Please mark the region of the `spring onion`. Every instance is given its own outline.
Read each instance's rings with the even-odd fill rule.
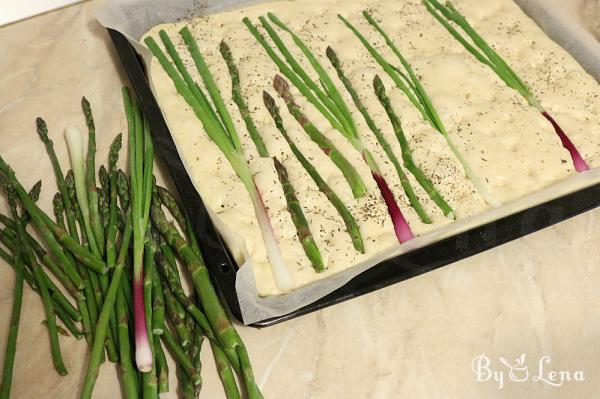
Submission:
[[[570,153],[573,164],[577,172],[589,171],[589,167],[575,146],[557,122],[548,112],[537,98],[515,72],[504,60],[476,31],[462,14],[449,1],[443,5],[436,0],[424,0],[423,2],[428,10],[449,32],[457,40],[472,54],[481,62],[491,68],[507,85],[521,94],[530,105],[538,110],[552,125],[564,148]],[[471,40],[471,44],[463,34],[459,32],[451,22],[458,26]]]

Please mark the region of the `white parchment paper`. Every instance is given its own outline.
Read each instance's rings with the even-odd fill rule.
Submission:
[[[294,311],[319,299],[339,288],[361,273],[384,260],[443,239],[472,228],[600,182],[600,168],[573,176],[559,183],[521,199],[504,205],[500,208],[456,222],[441,229],[416,238],[402,245],[395,245],[382,255],[325,279],[300,288],[288,294],[264,298],[258,296],[251,260],[247,259],[237,272],[236,281],[236,288],[244,323],[248,324]],[[263,2],[259,0],[108,0],[98,13],[98,19],[106,26],[119,31],[127,36],[149,65],[150,54],[145,47],[137,42],[142,35],[155,25],[172,22],[201,15],[205,15],[241,6]],[[596,80],[600,81],[600,44],[581,26],[564,12],[560,0],[514,0],[555,41],[572,54],[577,60]],[[221,231],[222,235],[241,239],[232,231]],[[216,225],[222,229],[224,225],[212,217]]]

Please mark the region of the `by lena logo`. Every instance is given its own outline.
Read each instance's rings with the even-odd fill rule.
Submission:
[[[530,381],[542,383],[555,387],[559,387],[566,383],[573,382],[581,382],[585,381],[585,376],[582,370],[571,371],[567,370],[558,370],[552,364],[552,360],[550,356],[546,355],[541,356],[535,364],[535,367],[530,370],[526,360],[526,354],[524,353],[511,362],[503,357],[498,357],[497,364],[492,364],[492,360],[484,353],[473,358],[471,366],[477,382],[495,381],[498,385],[498,389],[502,389],[507,382],[521,383]]]

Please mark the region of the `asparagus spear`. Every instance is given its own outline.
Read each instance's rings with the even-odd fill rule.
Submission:
[[[268,151],[258,130],[252,118],[249,110],[241,91],[239,72],[234,62],[230,48],[225,41],[221,41],[219,49],[227,65],[232,83],[232,97],[237,106],[244,121],[247,129],[253,142],[255,143],[259,156],[263,157],[268,157],[269,155]]]
[[[315,271],[320,272],[324,271],[325,267],[319,250],[314,240],[307,221],[301,206],[295,194],[295,190],[289,178],[284,166],[274,158],[275,166],[286,200],[291,217],[296,229],[298,238]],[[242,115],[252,139],[254,142],[261,157],[268,157],[269,154],[255,125],[241,93],[239,74],[230,50],[226,43],[222,41],[220,47],[221,54],[227,63],[232,82],[232,91],[233,97]]]
[[[158,393],[165,393],[169,392],[169,370],[165,354],[162,346],[160,342],[160,336],[154,336],[154,344],[156,352],[156,357],[158,380]]]
[[[289,112],[297,121],[302,127],[308,135],[332,161],[341,171],[351,188],[355,198],[360,197],[365,194],[367,190],[360,176],[354,168],[328,138],[324,136],[302,111],[299,106],[295,101],[290,91],[289,85],[281,76],[277,75],[274,80],[274,88],[285,102]]]
[[[158,250],[155,239],[153,238],[150,244],[152,248],[152,262],[149,264],[152,282],[152,296],[153,300],[152,305],[152,332],[154,335],[158,335],[162,334],[164,325],[165,305],[165,297],[158,273],[156,270],[155,261],[155,255]]]
[[[132,234],[132,223],[127,223],[125,227],[117,260],[112,277],[112,279],[100,313],[94,334],[95,338],[86,372],[84,379],[84,384],[80,396],[81,399],[87,399],[91,398],[94,385],[97,378],[101,361],[107,331],[111,313],[117,299],[117,294],[120,288],[120,282],[124,267]],[[127,350],[123,346],[123,318],[123,309],[120,309],[119,322],[121,326],[119,330],[121,351],[121,361],[127,363],[128,359],[128,355],[122,356]]]
[[[87,202],[89,209],[89,218],[91,227],[93,234],[93,240],[100,255],[104,256],[104,232],[98,206],[98,193],[96,189],[96,173],[95,160],[96,152],[95,125],[90,105],[87,99],[83,96],[81,103],[86,122],[88,129],[88,150],[85,162],[85,184],[87,188]],[[90,237],[87,238],[91,243]]]
[[[32,236],[25,232],[25,236],[28,244],[28,248],[32,249],[35,254],[41,261],[52,273],[58,280],[75,299],[83,299],[81,292],[71,281],[68,277],[50,256],[44,250],[41,246]],[[52,297],[56,299],[75,322],[81,320],[81,314],[73,307],[42,269],[42,275],[46,282]],[[0,233],[0,242],[4,243],[8,249],[14,253],[19,247],[17,240],[16,225],[11,219],[9,223],[5,223],[6,227]],[[27,261],[28,257],[24,257],[25,264],[28,265]],[[20,222],[24,224],[23,218]]]
[[[38,180],[32,187],[28,193],[28,194],[32,200],[32,201],[37,202],[39,198],[41,192],[41,188],[42,184],[41,180]],[[26,228],[30,221],[31,220],[29,215],[26,210],[22,210],[21,218],[24,228]]]
[[[9,329],[5,351],[2,380],[0,387],[0,399],[9,399],[11,390],[13,370],[14,366],[16,348],[18,332],[21,314],[21,310],[23,293],[24,269],[21,251],[18,247],[14,257],[14,267],[16,275],[15,284],[13,291],[13,301]]]
[[[39,117],[36,121],[38,134],[45,146],[52,164],[58,188],[62,198],[66,216],[69,233],[74,240],[78,242],[78,233],[75,221],[75,213],[72,200],[68,193],[67,184],[54,149],[53,143],[48,136],[48,130],[45,121]],[[88,279],[83,281],[86,292],[87,302],[81,293],[75,296],[78,307],[82,317],[82,325],[88,343],[91,344],[92,339],[92,320],[96,313],[95,299],[93,297],[93,293]],[[83,273],[88,274],[90,270],[82,270]]]
[[[295,44],[302,52],[313,68],[318,74],[320,82],[324,89],[324,92],[320,89],[297,62],[293,58],[282,41],[274,30],[270,26],[264,17],[260,18],[261,22],[280,50],[286,57],[292,66],[297,65],[294,69],[319,97],[324,104],[333,112],[344,127],[342,134],[347,137],[358,138],[358,131],[354,120],[350,111],[329,75],[312,52],[294,32],[282,21],[269,11],[268,18],[280,28],[289,34],[292,38]]]
[[[92,284],[95,274],[87,268],[83,268],[81,271],[86,278],[84,278],[84,289],[86,300],[86,310],[81,312],[83,317],[87,313],[87,321],[85,317],[82,324],[86,337],[87,342],[91,347],[93,339],[93,330],[98,318],[98,307],[96,303],[96,291]],[[71,205],[74,216],[81,230],[81,237],[78,236],[76,227],[71,234],[72,238],[87,247],[87,235],[84,226],[84,220],[76,196],[74,177],[72,170],[69,170],[65,178],[65,184],[68,198]],[[80,311],[82,310],[80,306]]]
[[[287,170],[283,164],[274,157],[273,158],[274,165],[278,175],[279,180],[282,186],[286,200],[289,213],[296,228],[297,234],[307,256],[316,272],[323,272],[325,268],[320,252],[315,242],[306,219],[296,195],[293,187],[290,182]]]
[[[344,100],[328,73],[308,47],[303,42],[289,27],[272,13],[268,13],[269,19],[291,36],[294,42],[300,49],[318,75],[325,92],[321,91],[317,85],[313,82],[289,53],[284,43],[270,26],[265,18],[261,17],[261,22],[293,68],[313,90],[323,102],[337,117],[344,128],[340,131],[359,153],[369,168],[373,178],[377,184],[388,209],[397,236],[400,242],[410,240],[413,236],[407,223],[375,159],[370,151],[363,143],[352,115]]]
[[[165,281],[162,282],[165,301],[165,308],[167,312],[168,317],[172,324],[174,328],[181,346],[182,348],[186,348],[190,343],[190,338],[188,330],[176,307],[176,299]]]
[[[36,122],[38,134],[45,146],[53,167],[56,180],[59,191],[63,200],[69,232],[73,237],[77,237],[77,228],[75,222],[75,216],[71,201],[67,191],[65,179],[57,157],[54,148],[52,140],[48,136],[48,131],[47,126],[44,120],[40,118],[37,118]]]
[[[176,299],[185,309],[189,314],[198,324],[209,338],[215,339],[216,337],[213,332],[209,322],[204,313],[188,298],[174,274],[168,267],[164,267],[165,259],[161,252],[157,256],[157,262],[162,266],[158,268],[163,278],[163,281],[166,280],[168,285],[168,291],[164,290],[165,294],[172,293]]]
[[[412,206],[424,223],[431,223],[430,219],[415,193],[410,183],[390,145],[385,138],[382,132],[370,115],[359,97],[352,84],[345,74],[338,57],[334,50],[329,46],[326,51],[327,56],[345,87],[352,98],[356,107],[360,111],[369,127],[374,134],[378,142],[394,166],[399,177],[404,190]],[[416,178],[420,185],[425,189],[428,194],[447,216],[453,211],[445,201],[442,196],[438,194],[434,187],[427,184],[427,181]]]
[[[15,190],[14,192],[15,185],[14,181],[5,168],[0,174],[0,184],[6,193],[8,198],[9,205],[15,225],[17,236],[17,242],[28,262],[32,267],[34,276],[41,295],[45,313],[50,340],[50,344],[54,367],[59,374],[65,376],[68,372],[63,361],[59,342],[54,309],[47,285],[41,273],[41,267],[37,262],[30,249],[27,241],[25,237],[23,225],[19,220],[17,208]],[[35,214],[31,212],[35,221]]]
[[[165,328],[164,333],[160,336],[162,341],[178,364],[184,370],[188,377],[193,379],[194,386],[201,384],[201,378],[194,368],[192,363],[188,356],[185,353],[179,346],[169,330],[170,329]]]
[[[211,339],[210,342],[219,376],[222,382],[226,395],[227,399],[239,399],[241,398],[234,375],[226,355],[223,350],[216,341]]]
[[[434,187],[432,182],[426,176],[423,172],[414,162],[411,150],[401,125],[401,121],[394,111],[390,100],[387,96],[385,87],[380,77],[376,75],[373,83],[376,95],[387,113],[401,147],[403,161],[406,168],[412,173],[429,195],[439,206],[443,211],[446,216],[454,217],[454,213],[450,207],[443,199]]]
[[[495,207],[499,206],[500,202],[491,195],[471,168],[469,164],[458,149],[449,135],[436,110],[416,76],[412,73],[412,69],[408,69],[409,74],[412,74],[410,79],[406,80],[402,76],[367,40],[360,32],[357,28],[341,15],[337,14],[339,18],[355,35],[372,56],[392,79],[398,88],[402,91],[417,110],[419,110],[425,120],[433,126],[444,138],[447,144],[464,169],[466,175],[472,182],[481,196],[490,206]],[[411,82],[408,86],[406,82]],[[415,88],[414,92],[411,87]]]
[[[123,291],[123,287],[118,287],[116,302],[116,313],[118,321],[119,356],[121,369],[121,378],[124,394],[127,399],[139,399],[138,381],[131,354],[128,317],[127,307]]]
[[[60,242],[70,250],[78,253],[82,256],[87,256],[88,265],[98,266],[98,270],[104,270],[99,266],[103,263],[98,264],[85,249],[79,246],[67,236],[65,231],[58,226],[46,215],[40,210],[17,180],[14,172],[0,155],[0,171],[4,172],[10,184],[14,189],[24,207],[30,215],[34,223],[51,250],[53,254],[61,263],[74,284],[79,287],[83,287],[83,283],[72,262],[68,259],[59,243]],[[54,227],[51,230],[50,226]]]
[[[205,131],[222,152],[238,175],[248,192],[253,205],[267,251],[274,279],[281,290],[290,290],[294,285],[294,280],[283,259],[266,207],[250,170],[245,160],[245,156],[238,137],[237,132],[228,132],[217,117],[215,112],[200,88],[192,79],[173,45],[165,33],[161,38],[177,68],[172,65],[152,37],[146,37],[145,43],[160,63],[172,80],[179,94],[185,99],[204,126]]]
[[[269,56],[279,68],[280,72],[288,78],[308,100],[312,104],[321,112],[335,129],[342,131],[344,128],[340,122],[336,117],[313,93],[306,84],[275,52],[255,26],[251,22],[248,18],[244,18],[243,22],[247,28],[265,50]]]
[[[345,224],[355,249],[361,253],[365,253],[364,245],[358,224],[351,213],[341,199],[334,192],[320,175],[316,169],[303,155],[290,138],[285,128],[275,101],[267,92],[263,92],[263,97],[265,105],[272,117],[277,128],[285,139],[296,157],[314,181],[321,192],[326,195],[329,200],[339,213]]]
[[[201,256],[197,255],[179,234],[174,226],[167,221],[163,211],[158,204],[153,203],[151,214],[154,224],[172,247],[176,249],[183,259],[190,274],[194,286],[211,327],[229,358],[237,361],[233,368],[238,367],[242,372],[242,378],[250,399],[263,397],[254,379],[252,368],[249,362],[246,347],[228,318],[211,283],[208,271]]]
[[[102,222],[102,227],[105,232],[105,236],[108,229],[110,214],[110,178],[106,169],[103,164],[99,169],[99,173],[100,187],[97,188],[98,196],[98,204],[101,222]],[[106,251],[106,236],[105,239],[105,244],[104,251]]]
[[[63,306],[63,303],[69,303],[62,293],[54,286],[55,290],[49,286],[50,295],[55,309],[56,315],[71,334],[77,339],[81,339],[83,336],[82,332],[73,322],[73,320],[77,321],[82,318],[76,309],[76,316],[69,315]],[[24,279],[33,291],[40,294],[39,288],[31,271],[24,267]],[[2,259],[14,269],[15,269],[15,261],[13,256],[11,256],[0,247],[0,259]],[[47,281],[51,282],[52,280],[48,279]]]
[[[106,234],[106,254],[107,266],[109,269],[114,267],[116,260],[116,253],[117,221],[118,209],[117,198],[118,194],[116,165],[118,161],[119,154],[122,144],[122,135],[118,134],[111,145],[109,153],[109,197],[109,221]]]

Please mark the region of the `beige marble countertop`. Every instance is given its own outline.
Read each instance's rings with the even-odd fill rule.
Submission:
[[[590,398],[600,394],[600,210],[595,210],[540,232],[441,269],[345,303],[266,329],[239,328],[250,350],[257,376],[266,398],[298,399],[303,398]],[[94,3],[88,2],[0,28],[0,151],[28,186],[41,177],[46,184],[40,203],[48,210],[55,189],[50,164],[35,131],[35,116],[45,117],[64,166],[68,161],[61,130],[69,123],[84,128],[79,102],[82,95],[89,97],[97,118],[99,153],[104,158],[112,136],[126,127],[121,108],[120,88],[126,81],[105,32],[94,19]],[[13,399],[76,398],[87,356],[84,342],[64,337],[62,343],[69,375],[62,379],[52,369],[47,334],[41,323],[43,313],[38,295],[26,288],[14,378]],[[0,263],[0,361],[2,357],[10,313],[14,275],[9,267]],[[203,398],[224,398],[208,348],[204,348]],[[106,399],[121,396],[114,366],[104,365],[93,397]],[[523,353],[528,371],[527,381],[523,370],[514,370],[512,376],[498,358],[505,358],[512,366]],[[501,381],[478,381],[472,366],[481,365],[479,379],[486,380],[490,370]],[[553,386],[551,370],[564,372],[553,377],[571,377],[560,386]],[[0,208],[5,211],[5,201],[0,201]],[[592,0],[589,9],[599,6]]]

